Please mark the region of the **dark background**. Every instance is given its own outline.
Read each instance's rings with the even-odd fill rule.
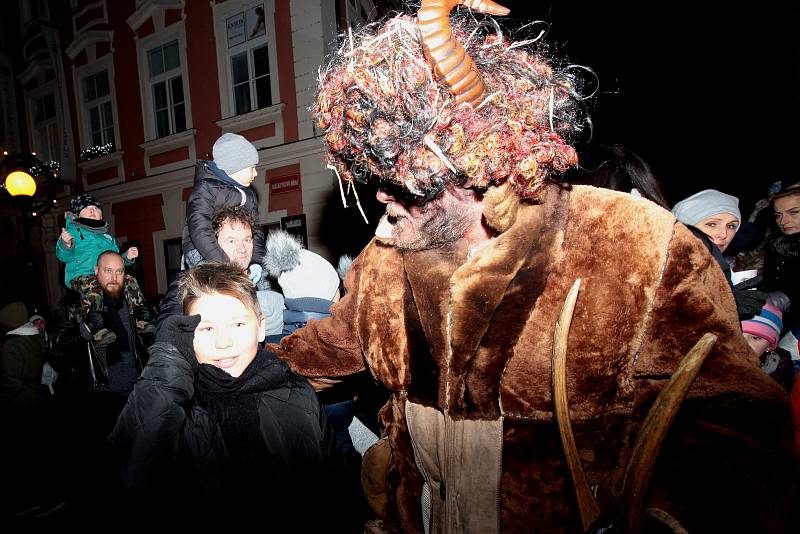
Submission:
[[[550,29],[545,39],[554,54],[594,70],[599,78],[599,94],[590,104],[594,133],[592,143],[621,144],[635,151],[650,163],[672,203],[709,186],[739,196],[746,215],[756,200],[765,196],[768,184],[781,179],[785,184],[800,180],[796,165],[797,125],[800,115],[800,24],[798,2],[751,2],[738,6],[733,2],[594,2],[588,3],[500,0],[511,12],[511,16],[498,19],[516,40],[535,35],[539,30],[512,31],[533,20],[549,21]]]

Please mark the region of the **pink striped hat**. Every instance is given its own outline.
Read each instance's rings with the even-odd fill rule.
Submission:
[[[775,307],[769,304],[765,304],[762,308],[761,314],[741,323],[743,333],[760,337],[766,340],[770,343],[770,350],[774,350],[777,346],[781,331],[783,327],[782,318],[782,312]]]

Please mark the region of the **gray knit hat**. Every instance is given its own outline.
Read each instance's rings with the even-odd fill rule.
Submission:
[[[225,133],[214,143],[212,151],[214,163],[223,171],[227,174],[231,175],[250,166],[257,164],[259,160],[258,153],[254,145],[241,135],[229,133]]]
[[[712,189],[708,189],[699,192],[675,204],[672,210],[673,215],[681,222],[687,225],[696,225],[704,219],[722,213],[726,213],[735,216],[738,221],[741,221],[741,214],[738,206],[739,202],[738,198]]]

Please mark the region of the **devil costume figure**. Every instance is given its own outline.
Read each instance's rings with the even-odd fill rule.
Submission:
[[[366,476],[386,498],[368,493],[369,500],[390,531],[407,533],[580,532],[612,525],[620,530],[694,532],[723,531],[784,532],[792,504],[797,473],[788,396],[760,370],[740,331],[734,300],[723,274],[701,242],[668,212],[648,201],[617,192],[558,183],[557,176],[578,162],[570,140],[581,130],[580,82],[542,56],[510,42],[489,24],[469,26],[473,14],[465,9],[451,24],[450,9],[459,2],[498,16],[508,11],[488,1],[424,0],[416,19],[402,15],[348,39],[322,74],[315,112],[316,125],[326,132],[329,164],[349,190],[360,181],[379,180],[378,199],[387,204],[387,214],[345,280],[346,294],[326,320],[314,321],[283,340],[277,351],[297,373],[314,378],[338,378],[366,369],[392,392],[380,415],[384,439],[365,456]],[[570,327],[559,335],[564,347],[554,351],[555,330],[567,295],[577,278],[580,285]],[[704,361],[691,349],[700,339],[710,349]],[[703,363],[694,382],[687,373],[690,361]],[[690,386],[684,397],[671,386]],[[555,413],[558,402],[566,403],[566,413]],[[553,363],[560,353],[567,370]]]

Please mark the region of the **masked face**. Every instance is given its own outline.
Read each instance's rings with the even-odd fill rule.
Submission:
[[[446,189],[432,200],[427,201],[409,196],[383,186],[377,192],[377,199],[387,205],[385,224],[388,224],[394,246],[407,250],[422,250],[440,247],[453,243],[462,237],[469,224],[468,211],[463,201],[454,195],[450,190]]]

